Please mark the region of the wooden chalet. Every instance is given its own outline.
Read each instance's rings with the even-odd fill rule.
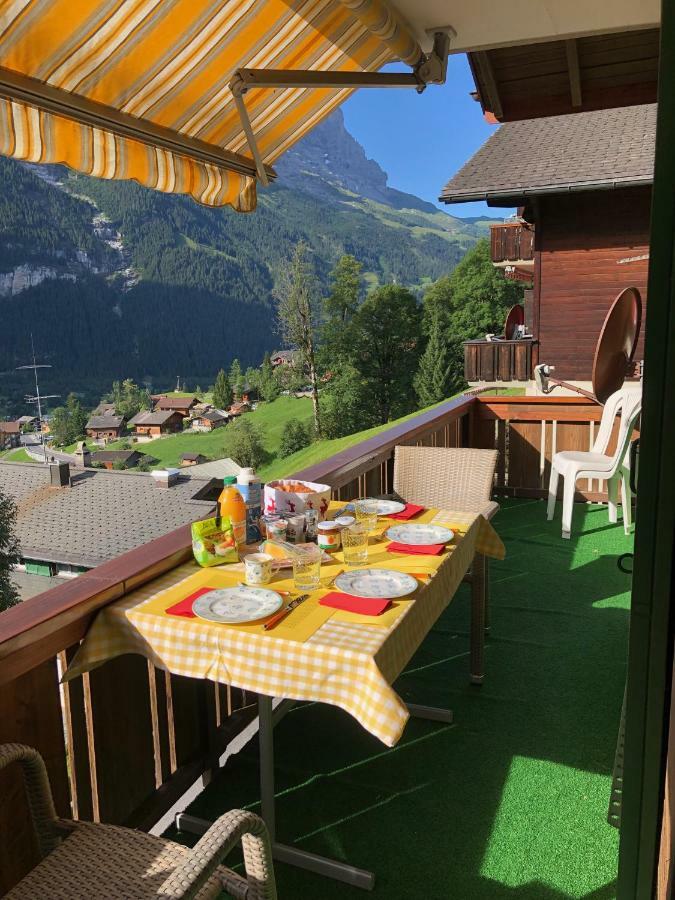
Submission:
[[[110,470],[117,468],[122,468],[126,469],[136,467],[145,455],[136,450],[102,450],[91,454],[89,460],[91,464]]]
[[[161,396],[153,400],[153,411],[164,411],[177,412],[184,418],[189,417],[193,408],[199,401],[197,397],[167,397]]]
[[[200,431],[210,431],[223,426],[229,421],[230,416],[228,413],[215,409],[210,409],[192,420],[192,429]]]
[[[520,217],[492,228],[492,260],[508,276],[531,282],[532,290],[525,290],[525,324],[531,340],[494,342],[481,335],[465,345],[465,373],[468,383],[529,381],[538,361],[556,366],[556,376],[583,385],[590,381],[596,342],[609,306],[624,286],[635,285],[646,300],[649,247],[649,228],[656,120],[655,103],[512,122],[503,124],[445,187],[440,198],[447,204],[483,200],[493,207],[519,207]],[[643,345],[639,342],[635,359],[642,359]]]
[[[209,458],[203,454],[195,453],[183,453],[180,458],[180,466],[183,468],[202,464],[207,462]]]
[[[118,439],[124,434],[125,428],[125,420],[123,416],[108,414],[102,415],[92,415],[87,422],[85,427],[86,435],[92,439],[106,443],[110,441]]]
[[[135,435],[139,437],[157,437],[182,431],[184,417],[179,411],[166,410],[164,411],[141,411],[130,420],[129,424],[134,430]]]
[[[21,426],[19,421],[2,421],[0,424],[0,450],[18,447],[20,443]]]

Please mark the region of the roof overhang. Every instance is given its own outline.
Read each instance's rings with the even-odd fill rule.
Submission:
[[[493,0],[389,0],[389,6],[408,22],[412,33],[425,51],[429,50],[434,31],[443,26],[451,26],[454,33],[451,48],[452,52],[469,52],[491,48],[531,44],[590,35],[607,34],[658,27],[660,23],[660,0],[612,0],[608,2],[590,2],[586,0],[514,0],[508,3],[498,3]]]
[[[468,202],[485,201],[492,206],[509,208],[521,206],[533,197],[547,195],[561,195],[586,192],[611,190],[623,188],[650,186],[653,182],[653,176],[646,176],[641,178],[608,180],[602,181],[585,181],[570,183],[528,187],[515,186],[502,190],[472,191],[453,193],[443,193],[439,199],[448,204]]]

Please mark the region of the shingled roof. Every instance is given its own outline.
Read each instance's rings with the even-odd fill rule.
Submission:
[[[548,193],[563,193],[600,188],[604,189],[652,183],[656,124],[656,104],[648,104],[504,123],[444,187],[440,199],[447,203],[487,200],[504,201],[505,205],[516,205],[513,201],[526,196]]]
[[[213,502],[194,499],[196,494],[209,484],[208,479],[184,478],[168,489],[159,488],[150,474],[98,469],[75,470],[69,487],[51,487],[49,466],[0,462],[0,489],[14,499],[17,507],[16,531],[22,557],[92,567],[188,523],[208,516],[214,506]]]
[[[129,420],[129,426],[136,426],[141,425],[146,426],[161,426],[172,418],[178,412],[175,410],[164,410],[162,411],[141,411]]]
[[[124,422],[124,417],[115,415],[91,415],[85,427],[92,430],[103,429],[116,429],[121,427]]]

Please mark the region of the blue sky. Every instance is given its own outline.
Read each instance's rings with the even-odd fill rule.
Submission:
[[[422,95],[408,89],[363,89],[355,93],[342,107],[348,129],[364,147],[368,157],[375,159],[388,174],[390,186],[414,194],[439,206],[451,214],[463,217],[484,214],[495,215],[484,203],[471,203],[448,206],[437,201],[442,187],[496,129],[484,121],[480,105],[469,96],[474,87],[466,56],[462,54],[449,57],[447,81],[444,86],[429,86]],[[507,212],[496,211],[497,218]]]

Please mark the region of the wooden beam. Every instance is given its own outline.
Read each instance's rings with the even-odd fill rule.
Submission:
[[[96,128],[100,128],[120,136],[134,140],[209,164],[251,177],[256,177],[256,163],[250,158],[162,126],[145,119],[129,115],[117,109],[47,84],[37,79],[0,67],[0,97],[27,104],[38,109]],[[266,167],[268,178],[275,177],[274,169]]]
[[[503,116],[503,111],[497,83],[489,56],[487,51],[479,51],[472,54],[473,59],[477,67],[480,86],[484,109],[493,113],[498,120],[501,120]]]
[[[572,106],[576,108],[582,106],[581,76],[580,71],[577,39],[565,40],[565,46],[570,85],[570,93]]]

